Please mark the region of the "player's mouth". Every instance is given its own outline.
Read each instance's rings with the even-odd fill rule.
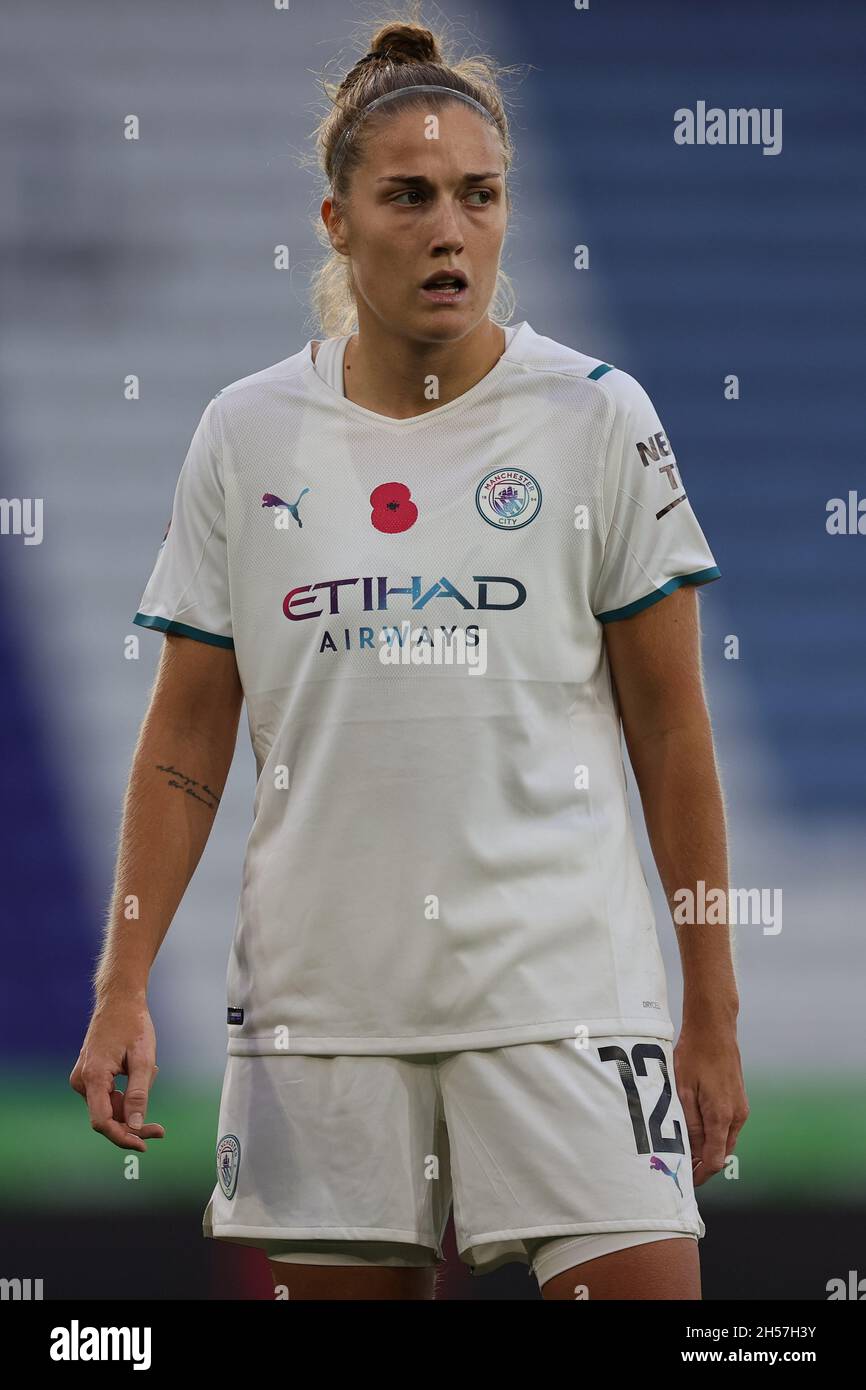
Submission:
[[[466,299],[468,288],[468,278],[462,270],[440,270],[429,277],[420,288],[425,298],[434,303],[458,303]]]

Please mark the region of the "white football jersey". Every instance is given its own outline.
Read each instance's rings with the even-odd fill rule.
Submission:
[[[630,616],[684,584],[703,584],[720,574],[685,492],[674,452],[648,395],[631,375],[538,334],[521,321],[491,371],[461,397],[410,419],[387,418],[347,399],[342,392],[342,339],[325,342],[318,371],[308,342],[298,354],[225,387],[205,408],[178,479],[170,524],[134,622],[235,649],[258,775],[228,976],[229,1053],[418,1053],[494,1047],[590,1033],[674,1037],[653,912],[630,821],[619,717],[603,640],[605,624]]]

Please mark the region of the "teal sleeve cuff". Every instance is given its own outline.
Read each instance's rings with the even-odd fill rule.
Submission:
[[[144,627],[168,633],[186,636],[205,643],[234,650],[234,643],[233,638],[211,633],[192,626],[159,616],[148,615],[138,612],[133,619],[134,623]]]
[[[657,602],[683,585],[699,585],[710,582],[721,577],[721,571],[716,565],[689,574],[675,577],[647,595],[623,607],[595,615],[599,622],[606,623],[630,617]]]

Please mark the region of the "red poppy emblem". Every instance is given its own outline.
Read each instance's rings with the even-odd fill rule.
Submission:
[[[388,533],[398,533],[408,529],[417,521],[418,511],[417,506],[411,499],[410,489],[402,483],[390,482],[376,487],[370,495],[370,502],[372,507],[371,522],[376,529]]]

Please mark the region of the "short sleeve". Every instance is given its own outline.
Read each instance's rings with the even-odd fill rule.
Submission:
[[[214,645],[233,648],[227,557],[225,500],[221,459],[212,439],[214,400],[204,410],[179,474],[169,524],[133,622],[147,628],[183,635]]]
[[[600,385],[613,395],[616,408],[606,453],[603,492],[605,539],[602,559],[593,590],[592,609],[599,622],[607,623],[632,616],[682,586],[703,584],[720,577],[720,571],[688,499],[675,455],[648,393],[631,375],[613,368],[600,378]]]

